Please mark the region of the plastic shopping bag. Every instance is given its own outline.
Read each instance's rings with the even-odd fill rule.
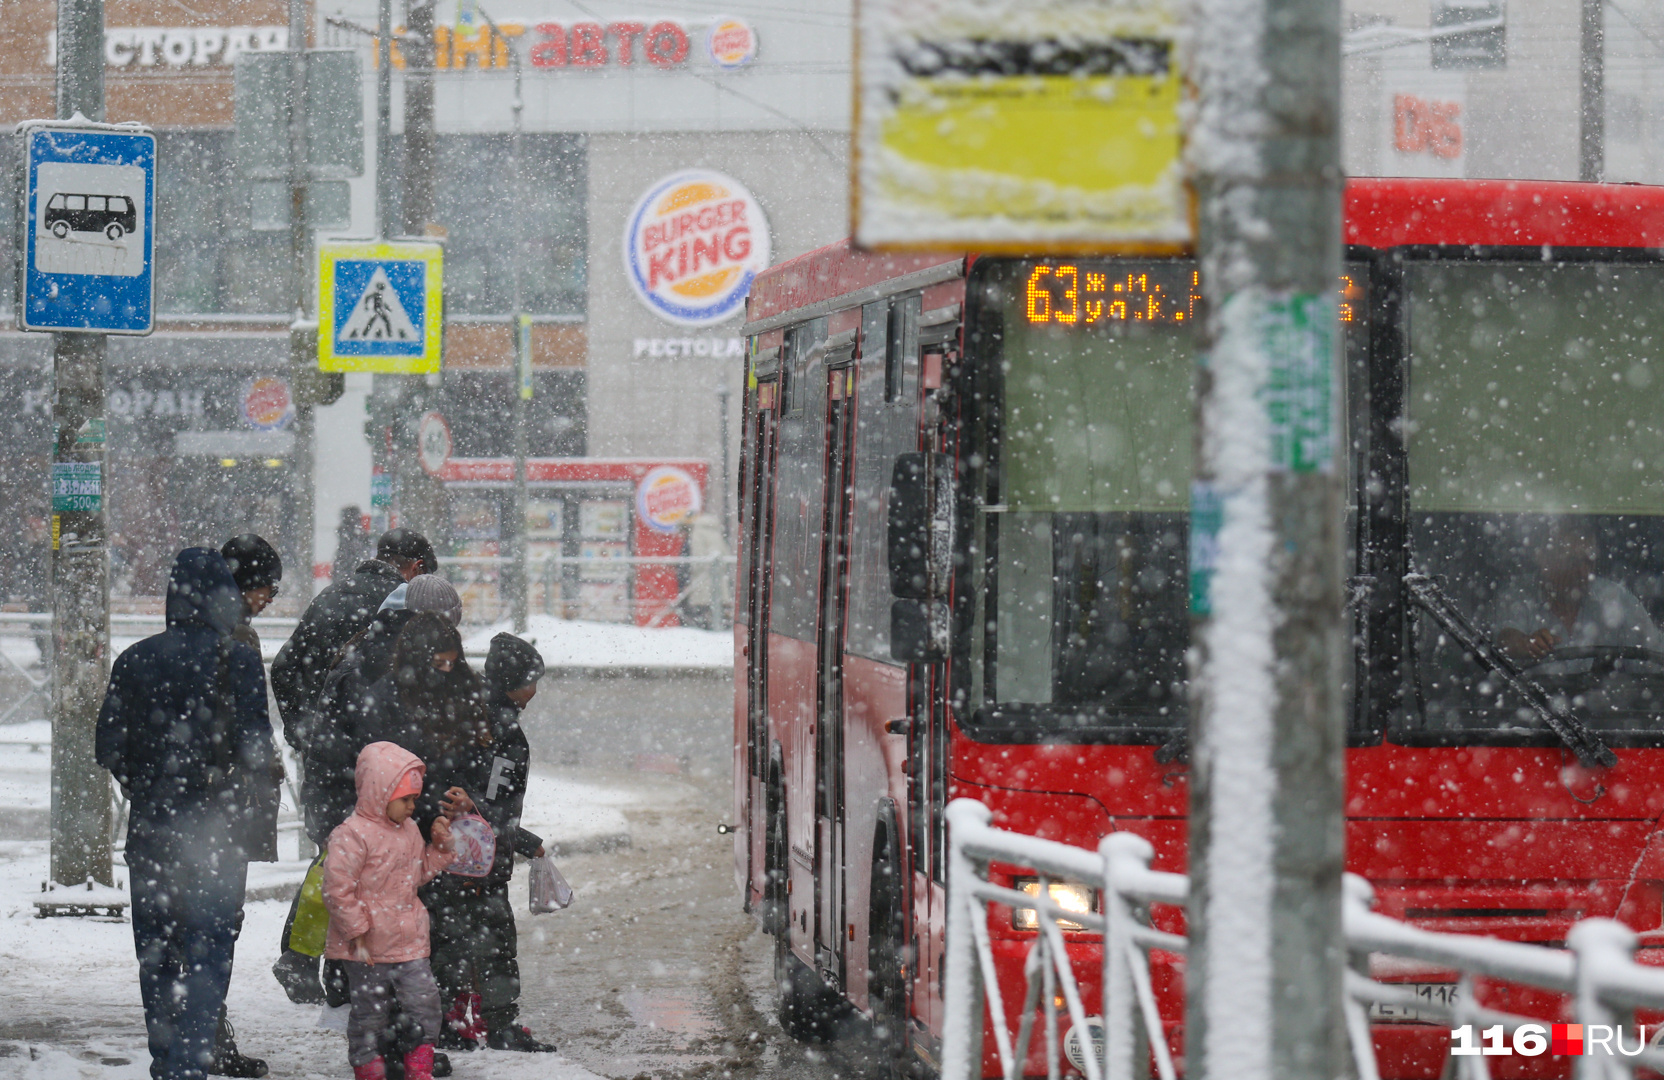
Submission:
[[[529,886],[530,911],[535,914],[555,912],[570,905],[574,897],[573,890],[546,854],[532,859],[530,863]]]
[[[477,814],[464,814],[450,821],[452,845],[454,856],[446,871],[460,876],[477,878],[488,876],[497,852],[495,835],[489,823]]]
[[[322,897],[322,879],[326,852],[321,850],[308,869],[295,904],[294,916],[285,948],[312,957],[322,956],[325,950],[329,920],[329,914]]]

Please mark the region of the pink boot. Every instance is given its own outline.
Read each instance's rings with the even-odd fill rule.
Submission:
[[[385,1080],[386,1076],[385,1062],[382,1057],[378,1057],[365,1064],[353,1067],[354,1080]],[[429,1057],[431,1073],[431,1048]]]
[[[405,1080],[433,1080],[434,1046],[430,1043],[415,1047],[404,1056]]]

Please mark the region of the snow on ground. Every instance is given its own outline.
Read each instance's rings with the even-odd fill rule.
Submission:
[[[43,719],[0,726],[0,810],[45,811],[50,806],[50,723]],[[0,826],[0,839],[6,839],[4,828]]]
[[[544,615],[532,615],[524,637],[535,644],[549,667],[644,668],[731,668],[733,664],[733,638],[729,632],[701,630],[687,627],[648,628],[612,623],[560,619]],[[511,624],[504,622],[471,631],[465,635],[464,646],[467,653],[484,655],[491,639],[496,633],[513,630]]]
[[[146,1080],[149,1074],[130,922],[104,919],[34,917],[31,900],[46,872],[47,850],[45,843],[0,843],[0,970],[31,973],[29,978],[0,980],[0,1076],[32,1080]],[[289,902],[270,900],[248,904],[227,1003],[242,1051],[268,1060],[273,1080],[318,1080],[349,1076],[343,1035],[320,1027],[321,1008],[290,1005],[270,973]],[[481,1051],[452,1055],[457,1080],[595,1080],[595,1074],[560,1057]],[[117,880],[125,881],[126,869],[117,867]]]
[[[542,838],[553,853],[591,850],[628,843],[628,822],[621,808],[636,801],[629,792],[535,772],[528,780],[527,795],[522,814],[522,825]]]
[[[29,979],[0,978],[0,1076],[32,1080],[145,1080],[148,1066],[130,923],[125,920],[34,917],[33,903],[48,872],[49,850],[45,841],[9,840],[0,835],[0,972],[31,972]],[[248,903],[228,1004],[242,1050],[269,1060],[274,1080],[324,1080],[348,1075],[342,1035],[320,1027],[321,1009],[290,1005],[270,974],[290,900],[284,896]],[[550,774],[532,777],[525,818],[529,829],[568,850],[629,842],[624,809],[639,800],[632,792]],[[457,1080],[596,1080],[595,1074],[561,1057],[483,1051],[452,1056]],[[0,809],[43,801],[49,755],[0,744],[0,778],[24,778],[0,797]],[[249,887],[299,879],[304,863],[252,864]],[[527,886],[522,872],[510,889],[517,911],[524,910]],[[114,877],[124,889],[128,875],[118,858]]]

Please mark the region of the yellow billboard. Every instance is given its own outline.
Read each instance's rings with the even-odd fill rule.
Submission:
[[[1044,0],[1028,7],[945,1],[863,0],[860,12],[853,218],[857,245],[880,250],[967,248],[988,252],[1053,253],[1164,253],[1188,250],[1193,239],[1191,196],[1184,177],[1181,108],[1185,89],[1178,61],[1178,15],[1174,3],[1127,0]]]

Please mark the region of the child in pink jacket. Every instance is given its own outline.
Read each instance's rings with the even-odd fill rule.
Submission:
[[[449,820],[441,816],[432,824],[432,844],[426,844],[412,815],[426,775],[422,760],[392,742],[375,742],[362,749],[356,764],[357,805],[354,814],[329,835],[322,893],[330,918],[325,957],[344,962],[351,1002],[347,1033],[349,1059],[356,1080],[384,1080],[387,1071],[376,1040],[388,1026],[393,1001],[422,1026],[427,1041],[404,1056],[406,1080],[432,1080],[433,1040],[441,1028],[440,995],[429,963],[429,917],[416,889],[438,875],[451,860]]]

